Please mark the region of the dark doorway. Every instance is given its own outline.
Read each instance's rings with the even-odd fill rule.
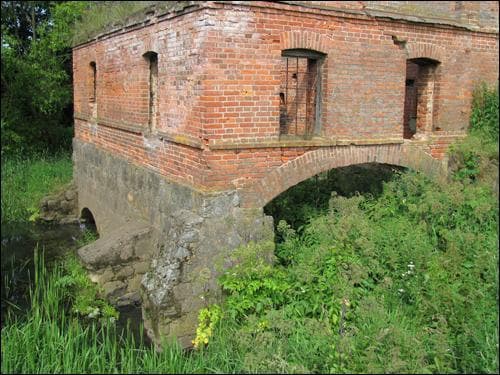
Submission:
[[[417,134],[422,134],[431,132],[433,128],[433,119],[435,112],[434,102],[437,95],[436,72],[439,62],[431,59],[423,58],[407,59],[406,71],[404,113],[403,136],[406,139],[411,139]]]

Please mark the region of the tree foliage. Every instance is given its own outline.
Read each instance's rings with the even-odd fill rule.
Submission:
[[[34,151],[45,150],[53,151],[70,146],[72,131],[72,67],[70,42],[72,33],[72,26],[86,8],[87,2],[23,1],[2,1],[1,86],[1,113],[2,155],[21,154]]]

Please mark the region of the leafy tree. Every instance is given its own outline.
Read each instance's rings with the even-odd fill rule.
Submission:
[[[50,19],[50,1],[1,1],[2,34],[6,32],[19,41],[15,47],[19,50],[16,52],[23,54],[28,51],[31,41],[37,39],[37,26]]]
[[[72,107],[71,44],[72,26],[86,8],[87,2],[78,1],[60,2],[36,1],[25,2],[17,1],[2,1],[2,43],[1,50],[2,56],[1,65],[2,101],[1,108],[2,154],[18,154],[45,149],[52,151],[70,146],[72,131]]]

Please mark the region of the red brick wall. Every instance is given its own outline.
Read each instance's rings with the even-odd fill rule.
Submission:
[[[74,49],[74,74],[75,112],[91,115],[87,99],[90,92],[90,80],[84,78],[90,69],[89,65],[90,61],[95,61],[97,66],[97,77],[98,117],[107,120],[129,123],[133,127],[140,129],[148,124],[149,63],[142,55],[149,51],[158,53],[158,73],[159,109],[157,123],[157,130],[172,132],[198,137],[201,130],[200,117],[201,107],[199,101],[201,94],[201,80],[207,72],[203,70],[201,46],[205,37],[206,29],[198,24],[206,17],[201,11],[168,20],[149,27],[141,28]]]
[[[94,144],[107,151],[118,155],[138,165],[142,165],[168,177],[170,179],[180,183],[188,184],[192,186],[201,187],[203,182],[201,171],[205,169],[205,163],[201,156],[201,152],[194,148],[166,141],[157,141],[145,142],[144,136],[106,126],[93,126],[84,121],[75,118],[75,137],[80,140]]]
[[[76,137],[99,146],[178,181],[206,189],[229,189],[248,185],[287,161],[320,147],[360,142],[392,143],[403,142],[406,59],[424,57],[439,61],[434,88],[433,128],[439,128],[444,137],[464,131],[468,124],[472,89],[479,80],[495,83],[498,78],[498,34],[479,33],[450,27],[392,21],[360,15],[356,16],[283,4],[252,2],[253,6],[215,3],[205,3],[209,7],[181,15],[176,15],[152,25],[105,38],[74,49],[74,64]],[[290,48],[308,48],[327,54],[321,71],[322,89],[320,132],[321,141],[298,141],[294,146],[279,140],[279,120],[281,51]],[[158,52],[159,110],[157,121],[158,138],[145,138],[141,132],[148,125],[148,64],[142,55],[148,51]],[[91,84],[89,64],[92,60],[97,64],[97,125],[91,125],[92,112],[89,103]],[[447,141],[438,142],[435,135],[427,152],[442,158]]]

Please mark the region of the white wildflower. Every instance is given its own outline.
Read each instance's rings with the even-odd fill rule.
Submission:
[[[99,315],[99,308],[97,307],[93,309],[88,315],[89,318],[94,318]]]

